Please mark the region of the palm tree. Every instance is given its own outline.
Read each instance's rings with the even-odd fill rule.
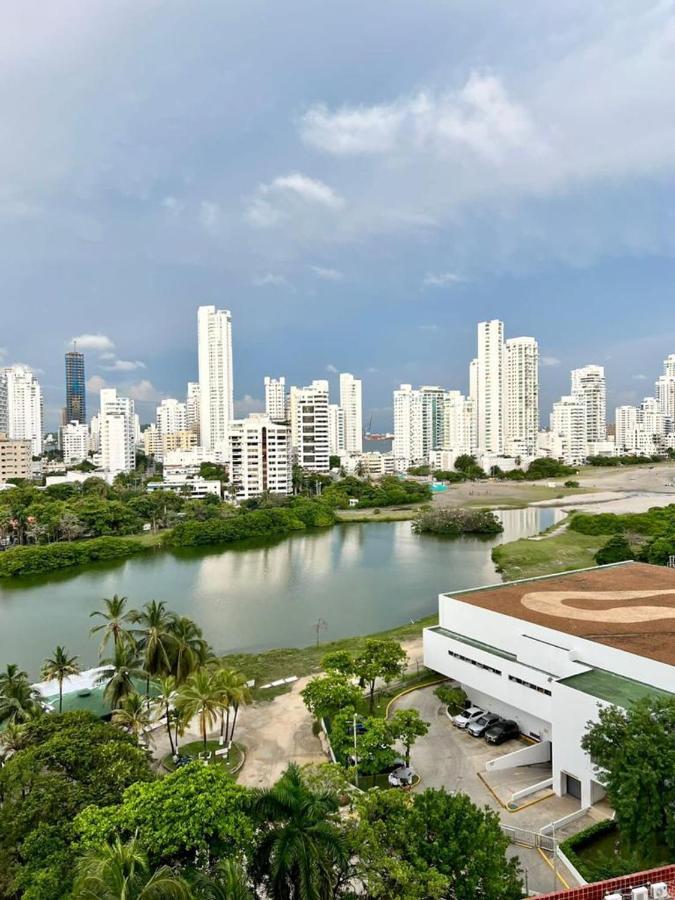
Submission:
[[[14,723],[9,723],[0,734],[0,760],[4,759],[11,753],[15,752],[24,748],[26,744],[26,740],[25,727]]]
[[[104,671],[97,678],[97,684],[105,684],[104,697],[109,703],[112,709],[120,707],[122,699],[137,691],[133,679],[140,679],[145,675],[135,646],[125,642],[119,642],[114,647],[113,655],[103,660]]]
[[[158,692],[156,699],[160,706],[164,716],[171,749],[172,756],[176,756],[176,747],[174,743],[172,731],[172,718],[171,713],[176,695],[176,682],[174,677],[170,675],[161,678],[156,681]]]
[[[118,836],[113,845],[107,844],[101,849],[89,851],[81,860],[78,867],[72,895],[75,900],[165,900],[190,900],[192,893],[184,879],[175,875],[169,867],[163,866],[151,873],[146,854],[142,851],[136,837],[124,845]]]
[[[342,835],[334,821],[339,807],[336,795],[328,791],[312,792],[303,781],[299,767],[292,762],[280,779],[272,788],[254,791],[251,801],[251,811],[265,830],[257,851],[256,864],[258,871],[266,877],[269,896],[275,900],[322,900],[332,896],[340,870],[347,866],[348,852]]]
[[[233,685],[231,693],[231,698],[234,711],[234,715],[231,730],[228,739],[229,747],[232,744],[238,716],[238,712],[241,705],[246,705],[251,702],[252,696],[245,676],[240,672],[234,671]]]
[[[213,727],[221,706],[221,696],[216,679],[212,673],[204,668],[193,673],[181,688],[177,700],[177,707],[189,720],[198,715],[205,753],[207,746],[207,731]]]
[[[27,673],[19,669],[16,664],[8,664],[5,672],[0,673],[0,722],[19,724],[23,723],[40,714],[42,710],[40,694],[29,682]]]
[[[236,861],[229,859],[224,859],[219,862],[213,875],[209,876],[199,874],[196,879],[196,896],[205,900],[253,900],[245,869]]]
[[[129,639],[130,635],[129,625],[131,621],[131,613],[126,610],[127,598],[114,594],[112,598],[103,598],[104,610],[90,613],[90,618],[97,617],[104,619],[102,623],[91,628],[90,635],[103,631],[103,635],[99,650],[101,656],[111,638],[115,647],[121,642]]]
[[[171,662],[172,652],[175,646],[175,641],[170,630],[172,615],[167,611],[165,602],[153,600],[144,605],[142,612],[134,610],[130,614],[131,620],[138,626],[134,631],[137,641],[139,650],[142,654],[144,667],[146,675],[146,698],[149,703],[149,689],[151,677],[169,674],[171,670]]]
[[[174,615],[169,624],[169,630],[173,640],[171,668],[178,684],[183,683],[187,677],[206,661],[208,650],[208,644],[203,638],[201,630],[194,621],[187,617]]]
[[[150,714],[143,698],[136,691],[124,697],[121,701],[119,708],[113,710],[112,719],[113,723],[127,729],[130,732],[139,740],[141,736],[145,734],[145,730],[150,723]]]
[[[64,678],[78,674],[80,670],[79,664],[77,662],[78,656],[69,656],[65,647],[58,645],[55,650],[53,656],[45,659],[40,676],[45,680],[57,680],[59,687],[59,713],[62,713],[63,685]]]

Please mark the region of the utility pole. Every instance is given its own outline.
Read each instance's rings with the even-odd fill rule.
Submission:
[[[315,631],[316,635],[316,645],[318,648],[320,641],[320,630],[327,630],[328,624],[323,618],[319,618],[316,623],[312,626]]]

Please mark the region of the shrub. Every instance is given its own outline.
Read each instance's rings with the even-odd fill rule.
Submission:
[[[496,534],[503,531],[502,522],[489,510],[437,509],[428,509],[419,512],[412,524],[413,532],[417,534],[430,533],[451,536],[458,536],[462,534]]]
[[[83,541],[21,547],[8,550],[0,555],[0,577],[8,577],[42,573],[68,567],[82,565],[92,562],[121,558],[142,552],[147,548],[139,541],[131,538],[101,537]]]
[[[634,559],[634,555],[633,551],[627,539],[622,534],[616,534],[610,538],[608,542],[595,554],[595,562],[599,565],[605,565]]]
[[[463,709],[467,699],[467,695],[462,688],[457,686],[453,687],[448,684],[441,684],[435,689],[434,693],[438,698],[447,708],[451,715],[457,714]]]

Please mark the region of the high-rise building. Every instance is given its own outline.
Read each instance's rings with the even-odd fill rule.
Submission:
[[[200,306],[198,312],[198,342],[200,405],[200,437],[201,445],[208,449],[221,450],[226,454],[229,450],[228,431],[230,422],[233,418],[233,378],[231,313],[227,310],[218,310],[213,306]]]
[[[442,446],[444,438],[444,413],[447,391],[439,386],[421,386],[419,390],[422,398],[422,456],[427,461],[430,452]]]
[[[504,447],[506,455],[532,457],[536,455],[539,426],[539,354],[537,341],[531,337],[517,337],[506,341],[504,346],[505,358],[505,368]]]
[[[414,390],[411,384],[401,384],[399,389],[393,392],[394,426],[393,455],[402,467],[425,463],[424,448],[424,425],[422,393],[418,390]]]
[[[156,425],[161,435],[165,435],[188,430],[186,403],[181,402],[173,398],[166,398],[156,407]]]
[[[330,455],[338,455],[346,450],[345,441],[345,414],[343,408],[336,404],[329,404],[328,413],[329,447]]]
[[[328,427],[329,386],[327,380],[314,380],[310,386],[300,388],[293,386],[290,392],[290,409],[293,452],[298,465],[310,471],[328,473],[330,468],[329,463],[330,453]]]
[[[62,427],[60,435],[63,460],[66,466],[78,464],[87,459],[89,451],[90,439],[89,429],[86,423],[81,423],[77,421],[72,421]]]
[[[604,367],[595,365],[589,365],[572,371],[571,376],[571,393],[581,398],[586,406],[587,441],[596,442],[606,440],[606,385]]]
[[[99,421],[101,461],[103,469],[113,477],[117,474],[132,471],[135,467],[136,429],[134,403],[132,399],[118,396],[116,389],[105,388],[100,391],[100,417]]]
[[[465,454],[475,455],[477,451],[476,405],[473,399],[465,397],[458,391],[446,391],[444,404],[442,449],[461,455]]]
[[[573,466],[582,464],[588,455],[587,403],[585,398],[577,394],[562,396],[553,406],[550,421],[552,448],[553,455],[560,459],[567,465]]]
[[[287,415],[286,404],[286,390],[285,377],[274,378],[266,375],[264,379],[265,397],[265,409],[266,413],[272,420],[281,422],[286,420]]]
[[[497,455],[504,455],[504,389],[505,381],[504,324],[498,320],[478,323],[478,348],[476,382],[476,388],[478,399],[477,413],[478,425],[478,443],[480,450]]]
[[[198,382],[188,382],[187,387],[186,412],[188,429],[194,433],[199,441],[200,431],[199,425],[200,417],[200,391]]]
[[[615,413],[615,443],[618,454],[630,454],[635,453],[639,448],[638,425],[637,406],[624,405],[616,408]]]
[[[0,370],[0,430],[11,440],[30,440],[32,456],[42,455],[43,436],[42,427],[43,401],[41,387],[29,367],[18,365]]]
[[[0,484],[4,484],[11,479],[21,479],[26,480],[30,478],[32,465],[31,442],[26,440],[10,440],[4,432],[0,432]]]
[[[66,401],[65,412],[65,425],[74,422],[82,424],[87,422],[86,409],[86,386],[84,354],[74,349],[65,354]]]
[[[344,414],[345,450],[350,453],[361,453],[363,449],[362,398],[362,382],[349,373],[341,373],[339,378],[340,390],[340,406]]]
[[[661,411],[668,421],[667,423],[668,431],[671,432],[675,430],[675,354],[671,354],[664,362],[664,373],[657,380],[655,384],[655,397],[658,402]]]
[[[285,423],[273,421],[269,416],[261,414],[251,414],[247,419],[232,421],[229,434],[230,480],[236,491],[236,497],[240,500],[252,498],[267,492],[278,494],[292,494],[292,467],[290,426]]]

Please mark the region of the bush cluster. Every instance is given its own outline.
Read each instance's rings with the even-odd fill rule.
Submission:
[[[503,531],[503,525],[494,513],[488,510],[444,509],[436,509],[422,510],[416,517],[412,524],[413,532],[417,534],[430,533],[451,536],[458,536],[464,534],[496,534]]]
[[[145,546],[139,541],[132,538],[102,537],[83,541],[19,547],[7,550],[0,554],[0,577],[38,574],[72,566],[84,565],[88,563],[121,558],[145,551]]]

